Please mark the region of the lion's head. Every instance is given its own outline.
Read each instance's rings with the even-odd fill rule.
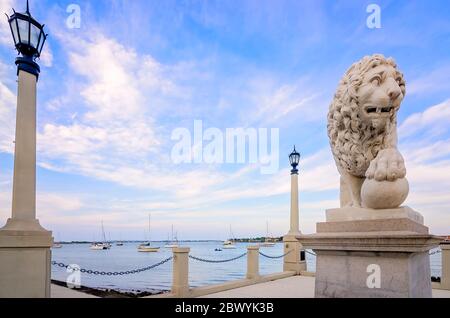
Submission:
[[[338,167],[355,176],[363,177],[372,159],[376,157],[379,151],[385,148],[388,141],[390,130],[396,128],[396,114],[405,95],[405,81],[394,60],[379,54],[367,56],[351,66],[340,81],[338,88],[330,107],[328,117],[328,133],[333,154]]]

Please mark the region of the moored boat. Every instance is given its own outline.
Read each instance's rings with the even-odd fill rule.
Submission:
[[[111,248],[111,244],[107,242],[106,241],[106,237],[104,229],[103,221],[101,222],[102,232],[103,242],[93,242],[90,247],[91,250],[106,250]]]
[[[262,247],[271,247],[275,246],[275,242],[273,242],[271,238],[269,236],[269,226],[267,221],[266,228],[266,235],[265,240],[264,242],[259,244]]]
[[[93,250],[105,250],[110,249],[111,245],[108,243],[101,243],[95,242],[91,244],[90,249]]]
[[[230,226],[230,239],[227,240],[223,242],[223,249],[234,249],[236,248],[236,244],[235,246],[233,238],[234,237],[232,232],[231,225]]]
[[[152,246],[151,245],[150,243],[146,243],[144,244],[140,244],[138,247],[138,252],[158,252],[160,249],[160,247],[156,247]]]
[[[148,226],[149,238],[148,242],[146,243],[140,244],[138,247],[138,252],[157,252],[161,249],[159,248],[161,247],[151,246],[150,239],[151,219],[151,215],[149,214]]]

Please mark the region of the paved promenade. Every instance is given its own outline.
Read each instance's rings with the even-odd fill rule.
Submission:
[[[51,287],[51,298],[98,298],[98,297],[81,292],[71,289],[52,284]]]
[[[286,278],[264,283],[244,287],[226,291],[208,295],[201,297],[202,298],[314,298],[315,277],[296,276]]]
[[[260,284],[253,285],[231,290],[203,296],[203,298],[314,298],[315,278],[313,277],[299,276],[295,276]],[[433,298],[450,298],[450,291],[439,290],[433,289]]]
[[[294,276],[273,281],[230,290],[199,297],[202,298],[314,298],[315,277],[298,276]],[[51,296],[53,298],[98,298],[98,297],[90,295],[66,288],[55,285],[52,285]],[[448,291],[433,289],[433,298],[450,298],[450,291]]]

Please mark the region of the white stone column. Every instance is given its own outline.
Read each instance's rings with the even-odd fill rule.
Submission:
[[[18,92],[16,126],[15,151],[13,189],[12,214],[12,219],[23,220],[35,220],[36,216],[36,88],[37,80],[36,76],[20,70],[18,82]]]
[[[50,274],[51,248],[53,241],[50,232],[41,227],[36,217],[36,92],[37,76],[19,69],[18,76],[18,88],[14,170],[13,187],[12,217],[8,219],[6,225],[0,229],[0,297],[50,297]]]
[[[172,292],[176,297],[181,298],[189,296],[189,256],[190,248],[184,247],[177,248],[173,248],[173,273]]]
[[[299,207],[298,184],[298,171],[296,168],[291,171],[291,195],[290,218],[290,229],[288,233],[283,237],[284,247],[284,253],[287,254],[284,258],[283,267],[283,271],[295,271],[299,275],[302,271],[306,271],[306,260],[301,258],[303,248],[300,242],[298,241],[297,236],[301,235],[299,228]]]
[[[291,176],[291,197],[290,220],[290,229],[288,235],[296,236],[301,234],[299,230],[299,211],[298,184],[298,174],[296,173],[292,173]]]
[[[247,271],[246,278],[249,279],[255,279],[259,278],[259,246],[248,246],[247,249]]]

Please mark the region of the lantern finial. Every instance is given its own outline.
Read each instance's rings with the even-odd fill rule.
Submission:
[[[14,14],[7,19],[10,27],[15,46],[18,52],[21,56],[16,59],[16,63],[18,66],[18,71],[23,70],[37,76],[40,71],[39,67],[36,63],[35,60],[40,57],[47,35],[44,30],[44,26],[35,19],[32,16],[30,12],[29,0],[26,0],[26,12],[22,13],[14,11]]]
[[[300,152],[299,154],[296,150],[296,148],[294,144],[294,149],[290,155],[289,156],[289,160],[292,167],[291,174],[298,174],[298,170],[297,167],[299,163],[300,157],[301,157]]]

